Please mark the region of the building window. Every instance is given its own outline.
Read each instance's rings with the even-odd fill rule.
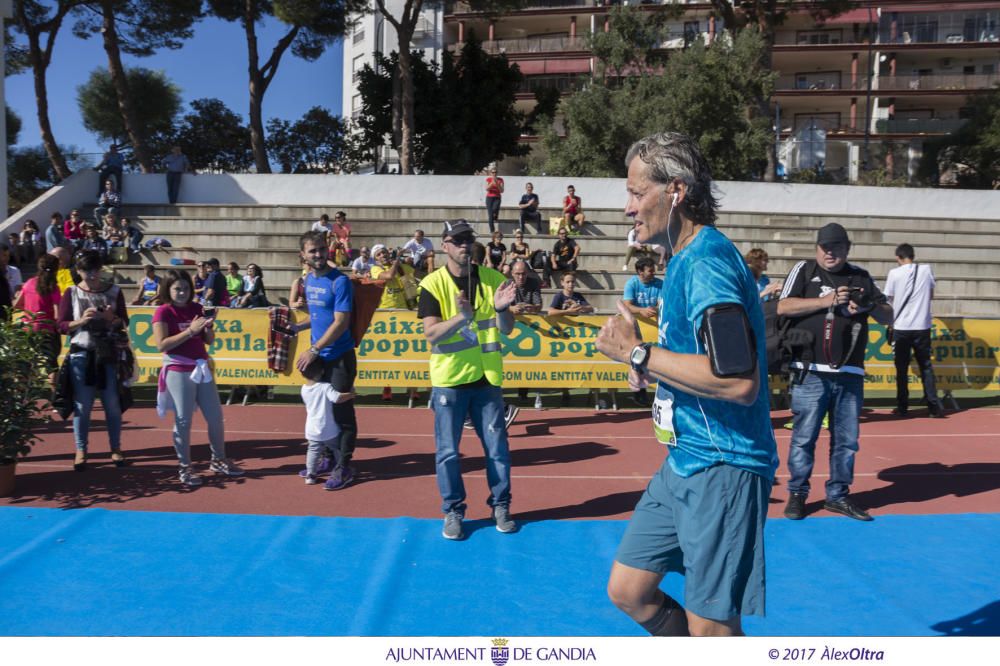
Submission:
[[[353,44],[357,44],[363,41],[365,37],[365,32],[364,28],[359,26],[355,29],[353,37]]]

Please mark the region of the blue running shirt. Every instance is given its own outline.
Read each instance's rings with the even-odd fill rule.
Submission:
[[[644,284],[636,274],[626,283],[623,294],[623,299],[632,303],[637,307],[643,308],[648,307],[658,308],[659,306],[663,282],[660,278],[655,278],[648,284]]]
[[[764,318],[755,281],[738,249],[715,227],[703,227],[691,243],[670,260],[664,282],[659,325],[659,345],[676,353],[707,354],[698,334],[705,310],[711,306],[724,303],[740,303],[747,313],[755,335],[760,376],[760,388],[756,401],[748,407],[731,402],[697,397],[661,381],[657,388],[657,404],[662,406],[664,397],[673,396],[672,429],[675,437],[669,448],[669,464],[678,475],[686,477],[719,463],[725,463],[772,479],[778,464],[776,445],[771,426],[767,378]]]
[[[314,276],[311,272],[307,273],[304,282],[305,292],[311,324],[311,344],[315,344],[332,324],[335,312],[352,312],[353,289],[350,279],[334,268],[327,273],[319,277]],[[325,361],[335,360],[355,347],[349,325],[342,335],[330,345],[320,350],[319,357]]]

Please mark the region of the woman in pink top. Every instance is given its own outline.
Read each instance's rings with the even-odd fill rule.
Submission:
[[[14,308],[24,311],[26,321],[30,322],[32,329],[40,334],[42,340],[40,353],[44,356],[49,374],[50,382],[54,389],[61,341],[56,325],[61,295],[56,278],[59,267],[58,258],[44,253],[37,261],[38,274],[25,283],[14,303]]]
[[[169,409],[176,413],[173,435],[173,441],[180,465],[179,478],[184,485],[193,487],[201,485],[201,478],[191,469],[190,450],[190,433],[195,406],[200,408],[207,424],[212,455],[210,471],[226,476],[241,476],[244,471],[226,458],[222,409],[212,371],[208,364],[209,358],[207,347],[214,341],[214,309],[206,312],[201,305],[192,301],[194,288],[189,274],[185,271],[169,270],[161,285],[161,299],[164,304],[158,307],[153,316],[153,336],[157,348],[163,355],[163,364],[160,372],[157,410],[162,418]]]

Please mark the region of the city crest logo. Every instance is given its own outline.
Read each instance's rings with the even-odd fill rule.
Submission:
[[[505,666],[509,658],[508,640],[504,638],[496,638],[491,641],[493,645],[491,652],[491,657],[492,663],[496,666]]]

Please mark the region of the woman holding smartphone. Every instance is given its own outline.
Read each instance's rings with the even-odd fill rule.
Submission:
[[[102,260],[96,251],[83,251],[77,258],[76,267],[81,279],[80,283],[64,291],[58,309],[58,327],[60,333],[68,335],[70,344],[68,359],[71,372],[74,406],[73,426],[76,449],[74,467],[75,471],[83,471],[87,464],[90,417],[95,398],[99,395],[103,406],[111,451],[112,462],[120,467],[126,464],[121,448],[121,408],[118,378],[119,343],[129,324],[124,295],[118,286],[104,281],[101,275]]]
[[[192,470],[190,455],[190,433],[195,407],[200,408],[207,424],[212,458],[209,469],[216,474],[234,477],[243,475],[243,470],[226,458],[223,419],[220,400],[209,363],[208,347],[214,340],[214,309],[206,310],[192,299],[194,287],[187,271],[169,270],[161,286],[161,299],[164,304],[157,308],[153,317],[153,334],[157,349],[164,354],[160,373],[157,411],[162,418],[170,409],[176,413],[173,435],[173,441],[179,462],[179,477],[182,484],[193,488],[202,484],[202,479]]]

